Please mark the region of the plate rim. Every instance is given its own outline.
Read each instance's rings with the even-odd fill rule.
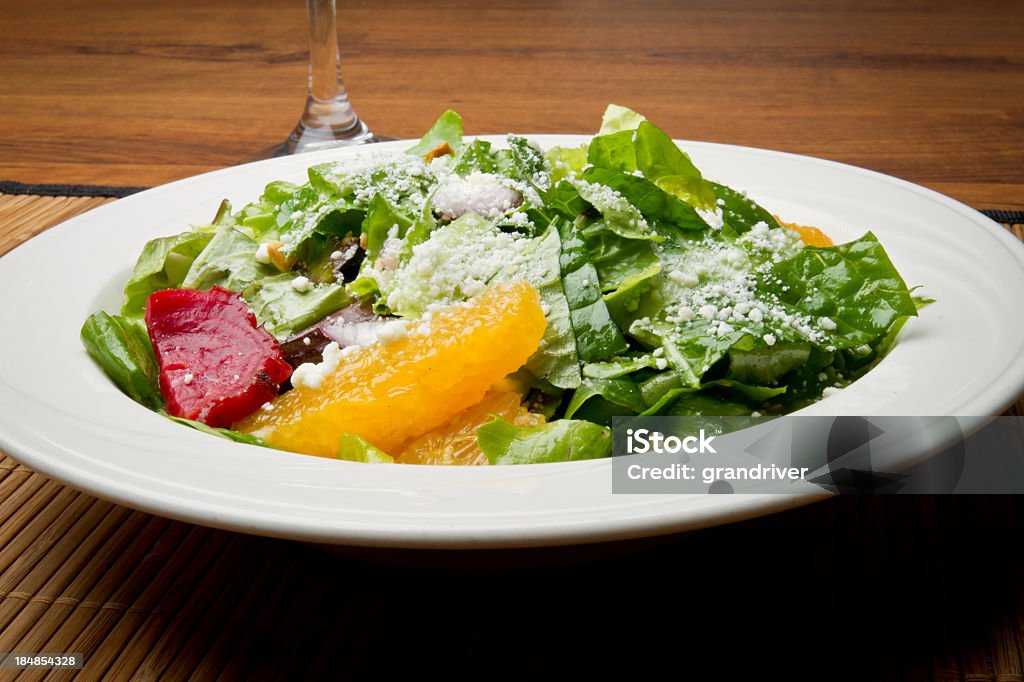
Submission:
[[[447,528],[427,534],[420,529],[371,528],[364,532],[350,528],[346,532],[322,523],[298,524],[294,518],[283,523],[244,512],[240,518],[221,515],[222,508],[208,510],[206,514],[187,513],[175,505],[176,499],[152,492],[139,498],[109,480],[66,468],[26,439],[13,437],[9,430],[0,428],[0,446],[35,470],[78,489],[133,508],[184,521],[231,530],[318,542],[383,547],[455,548],[476,547],[517,547],[573,544],[628,539],[702,528],[759,516],[827,498],[829,494],[789,496],[773,494],[732,496],[740,502],[725,510],[711,506],[676,517],[664,517],[617,525],[603,520],[541,528],[533,527],[531,532],[515,526],[500,530],[494,526]],[[822,158],[760,148],[699,141],[675,140],[686,151],[706,149],[779,158],[800,163],[822,164],[846,172],[855,172],[922,196],[949,208],[1008,248],[1024,270],[1024,245],[996,222],[959,201],[928,188],[880,172]],[[0,259],[0,274],[13,253],[23,254],[45,245],[76,225],[116,211],[125,202],[144,200],[197,183],[203,184],[253,166],[277,167],[283,160],[271,159],[218,169],[160,185],[72,217],[17,246]],[[998,414],[1017,397],[1013,395],[984,393],[971,398],[982,407],[977,414]],[[339,157],[339,150],[329,150],[285,159],[302,159],[304,166]],[[589,140],[592,135],[535,134],[525,136],[543,143],[558,140]],[[578,467],[580,463],[532,465],[547,468]],[[1024,358],[1018,358],[1018,391],[1024,374]],[[386,144],[392,149],[416,141],[402,140]],[[482,135],[466,137],[499,140],[504,136]],[[0,385],[0,398],[10,398],[4,385]],[[610,467],[610,461],[606,460],[595,464]],[[343,155],[365,149],[342,150]]]

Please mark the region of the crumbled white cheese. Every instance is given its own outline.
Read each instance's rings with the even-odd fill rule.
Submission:
[[[310,291],[313,287],[312,282],[306,277],[300,275],[292,280],[291,285],[294,290],[300,293],[304,293]]]
[[[480,224],[453,223],[437,229],[428,240],[416,245],[408,262],[396,273],[387,297],[387,303],[390,309],[397,312],[423,310],[433,304],[446,305],[472,297],[482,292],[498,274],[522,276],[530,281],[548,281],[550,273],[540,271],[546,266],[528,255],[528,247],[534,242],[516,232],[503,232],[492,224],[480,220]],[[468,217],[461,220],[474,220]]]
[[[716,206],[714,209],[710,210],[695,209],[699,216],[714,230],[720,230],[724,225],[724,217],[721,208]]]
[[[485,218],[495,218],[520,205],[523,199],[519,191],[508,186],[509,182],[504,178],[492,174],[475,171],[464,178],[457,175],[451,175],[441,184],[433,195],[432,206],[445,220],[452,220],[472,211]]]
[[[387,344],[407,337],[407,329],[404,322],[397,320],[393,320],[385,323],[376,330],[376,335],[377,339],[380,343]]]
[[[677,269],[673,269],[667,274],[668,278],[677,283],[687,287],[691,287],[697,285],[699,282],[699,278],[691,274],[685,273]]]
[[[186,385],[191,385],[194,380],[194,375],[191,373],[187,373],[182,377],[182,382]]]
[[[271,260],[269,252],[269,244],[265,242],[259,245],[255,253],[255,260],[262,264],[270,264]]]
[[[332,341],[323,350],[321,363],[304,363],[295,369],[291,377],[292,385],[296,388],[302,388],[319,389],[326,378],[337,369],[342,359],[358,350],[359,346],[351,346],[341,349],[337,343]]]

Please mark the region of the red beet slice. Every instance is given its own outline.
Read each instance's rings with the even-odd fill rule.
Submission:
[[[151,294],[146,303],[145,320],[159,366],[159,383],[169,414],[202,422],[210,426],[225,427],[244,418],[277,395],[279,385],[290,377],[291,368],[283,358],[276,338],[258,326],[255,317],[240,295],[219,287],[206,291],[179,289],[160,290]]]

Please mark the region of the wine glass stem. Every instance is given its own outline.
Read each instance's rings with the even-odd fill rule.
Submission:
[[[336,9],[335,0],[307,0],[310,34],[310,53],[309,94],[315,101],[328,102],[335,100],[339,94],[345,96],[345,88],[342,80],[336,26]]]
[[[335,0],[306,0],[309,20],[310,52],[309,81],[305,108],[299,121],[279,153],[291,154],[375,141],[374,135],[359,118],[350,103],[342,77],[336,19]]]

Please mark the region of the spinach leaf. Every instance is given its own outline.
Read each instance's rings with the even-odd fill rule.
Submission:
[[[735,331],[720,335],[710,332],[705,324],[694,324],[688,327],[673,330],[667,333],[662,332],[662,340],[666,358],[671,366],[679,373],[685,385],[695,388],[699,388],[707,371],[720,360],[735,346],[744,349],[753,348],[753,337],[741,331]]]
[[[610,379],[585,378],[570,400],[564,415],[566,419],[576,417],[607,424],[603,419],[612,416],[636,414],[644,411],[647,407],[636,384],[629,377],[608,378]],[[608,403],[624,410],[602,410],[602,419],[594,419],[583,413],[582,408],[596,402]]]
[[[829,318],[837,328],[829,334],[831,345],[838,349],[849,348],[869,343],[884,333],[902,317],[916,316],[917,310],[911,293],[874,235],[869,232],[855,241],[829,247],[805,247],[794,257],[774,265],[762,284],[767,289],[777,291],[781,301],[797,310],[814,318]]]
[[[728,377],[744,384],[764,385],[773,382],[788,372],[805,364],[810,356],[811,348],[810,343],[778,343],[772,346],[757,347],[749,350],[732,349],[729,353],[729,364]]]
[[[718,203],[721,208],[724,221],[736,234],[742,234],[748,232],[757,222],[763,222],[768,225],[770,229],[775,229],[780,227],[774,216],[747,196],[729,187],[716,183],[711,183]]]
[[[762,386],[746,384],[741,382],[730,379],[721,379],[702,384],[702,390],[706,390],[710,388],[720,388],[736,394],[755,403],[762,403],[772,398],[785,394],[788,390],[786,386]]]
[[[708,416],[712,417],[731,416],[746,416],[751,414],[751,408],[741,402],[729,400],[701,393],[690,393],[679,397],[664,413],[667,416]],[[715,420],[708,423],[713,428],[721,428],[720,421]]]
[[[164,403],[158,384],[158,367],[148,335],[141,323],[101,311],[92,314],[83,325],[80,335],[86,351],[121,391],[136,401],[152,409],[160,409]]]
[[[661,270],[660,262],[651,247],[651,243],[644,239],[632,239],[624,237],[609,227],[605,220],[598,220],[580,230],[588,249],[591,261],[597,271],[603,292],[613,291],[623,285],[626,280],[651,270],[656,272]]]
[[[560,215],[569,220],[574,220],[586,209],[586,203],[575,186],[566,180],[562,180],[555,184],[548,190],[540,192],[544,204],[544,208],[548,209],[542,222],[546,225],[552,223],[554,218]]]
[[[697,213],[693,207],[661,189],[647,179],[609,169],[592,167],[583,173],[583,180],[608,187],[624,197],[628,202],[637,208],[647,221],[653,225],[655,232],[641,233],[626,236],[659,240],[657,230],[672,228],[687,230],[706,230],[709,226]],[[595,205],[599,211],[602,207]]]
[[[478,444],[491,463],[505,465],[573,461],[608,457],[611,452],[612,438],[609,429],[587,421],[564,419],[532,427],[517,427],[498,417],[492,422],[482,425],[477,431]]]
[[[599,379],[612,379],[624,376],[645,369],[656,369],[658,365],[658,358],[651,354],[642,354],[638,355],[626,355],[615,357],[603,362],[585,364],[582,368],[584,378]]]

